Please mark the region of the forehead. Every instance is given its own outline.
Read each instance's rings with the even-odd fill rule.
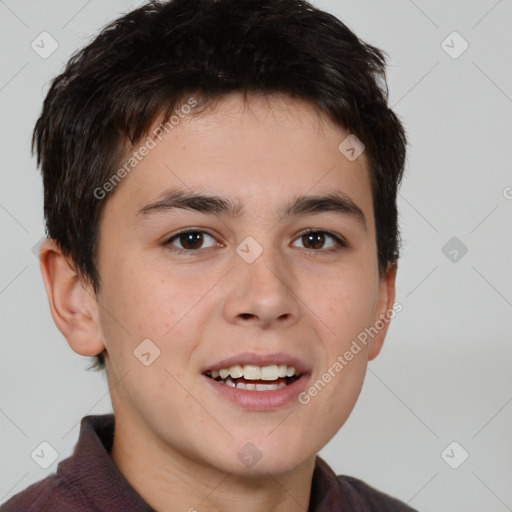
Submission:
[[[167,189],[178,188],[192,192],[206,192],[220,196],[233,198],[242,205],[245,212],[262,214],[263,209],[280,213],[291,197],[309,194],[318,195],[334,191],[343,193],[368,214],[372,211],[369,173],[364,153],[354,160],[349,160],[339,147],[350,134],[313,109],[308,103],[283,96],[249,96],[246,101],[241,94],[231,94],[201,109],[177,107],[175,118],[165,126],[158,120],[149,130],[149,138],[141,141],[126,154],[120,167],[145,145],[151,147],[124,178],[111,198],[112,207],[139,209],[162,198]],[[182,105],[195,103],[184,99]]]

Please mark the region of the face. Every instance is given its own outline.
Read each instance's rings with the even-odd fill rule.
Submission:
[[[128,425],[154,447],[209,467],[237,473],[287,472],[313,456],[330,440],[347,419],[360,392],[368,360],[378,354],[385,328],[348,360],[344,356],[360,333],[373,326],[392,304],[394,275],[379,276],[370,178],[364,153],[352,162],[337,148],[348,135],[302,103],[285,98],[252,98],[245,106],[241,95],[233,94],[220,101],[213,110],[183,119],[169,134],[154,139],[156,144],[118,186],[104,208],[100,224],[98,268],[101,279],[96,322],[108,354],[106,360],[116,423]],[[282,365],[300,367],[300,379],[279,379],[282,389],[261,391],[234,388],[205,375],[210,370],[256,362],[260,366]],[[240,453],[262,456],[254,466],[241,463]],[[215,196],[212,200],[190,200],[189,194]],[[321,379],[316,392],[308,392]],[[243,374],[250,382],[255,376]]]

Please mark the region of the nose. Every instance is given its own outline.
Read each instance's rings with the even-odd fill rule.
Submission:
[[[286,258],[266,250],[254,262],[248,263],[239,257],[235,263],[235,267],[229,274],[230,278],[228,286],[229,290],[224,305],[224,316],[229,323],[241,325],[254,325],[266,329],[281,326],[289,326],[297,322],[300,310],[300,301],[297,295],[298,280],[294,278],[292,270],[286,263]]]

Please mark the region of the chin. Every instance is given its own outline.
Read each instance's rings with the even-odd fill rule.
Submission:
[[[263,444],[259,444],[248,441],[240,444],[240,446],[221,455],[213,461],[215,466],[222,471],[243,477],[268,477],[268,475],[286,474],[296,469],[306,462],[314,458],[314,454],[304,452],[299,453],[297,449],[288,444],[286,450],[281,449],[277,449],[269,443]]]

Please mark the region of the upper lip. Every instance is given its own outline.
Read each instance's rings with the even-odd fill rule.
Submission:
[[[252,352],[245,352],[225,359],[218,362],[214,363],[203,369],[202,373],[205,373],[209,370],[219,370],[223,368],[228,368],[235,365],[241,365],[241,366],[253,364],[254,365],[263,366],[276,364],[277,365],[284,365],[295,368],[300,374],[310,374],[310,367],[305,362],[298,358],[284,353],[264,354],[259,354]]]

